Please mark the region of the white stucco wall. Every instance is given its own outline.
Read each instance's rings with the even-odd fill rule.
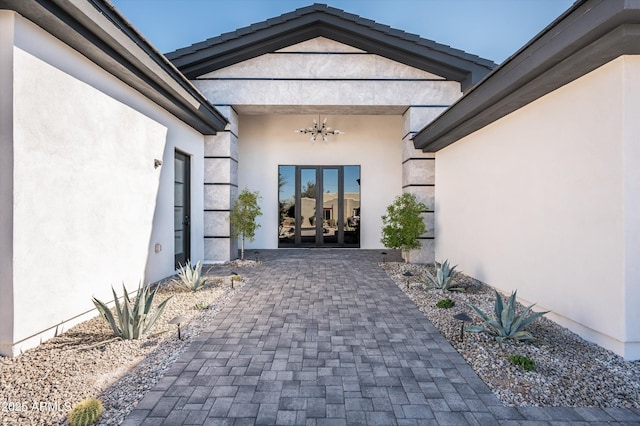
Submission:
[[[278,243],[278,165],[361,165],[361,248],[368,249],[383,248],[380,242],[382,225],[381,218],[386,208],[402,191],[402,116],[373,116],[355,115],[327,116],[327,125],[345,132],[345,134],[330,136],[326,144],[319,140],[312,144],[308,135],[293,132],[298,128],[311,126],[317,116],[303,115],[242,115],[239,124],[239,189],[248,188],[261,193],[263,215],[258,219],[262,227],[257,230],[255,242],[246,244],[248,248],[274,249]]]
[[[640,359],[639,276],[638,258],[640,245],[639,165],[640,161],[638,114],[640,110],[640,62],[636,56],[617,59],[438,152],[436,174],[436,257],[458,263],[462,271],[506,292],[516,290],[524,303],[537,303],[539,309],[552,310],[551,317],[584,336],[628,358]]]
[[[91,296],[111,301],[110,287],[114,285],[120,294],[122,282],[134,290],[140,280],[155,281],[174,273],[173,192],[173,157],[176,148],[192,155],[192,261],[202,259],[202,202],[203,136],[31,23],[15,14],[14,81],[14,135],[13,274],[12,278],[14,326],[10,343],[2,335],[2,351],[6,353],[11,343],[20,342],[8,350],[16,352],[54,334],[56,324],[71,320],[57,329],[63,330],[84,317],[73,317],[92,310]],[[160,168],[154,169],[155,158],[164,160]],[[161,244],[162,250],[155,254],[154,244]]]
[[[13,203],[13,53],[14,13],[0,10],[0,345],[3,345],[3,337],[8,340],[13,331],[13,288],[12,284],[13,268],[13,211],[11,207]]]
[[[252,248],[277,248],[277,165],[362,165],[362,248],[381,248],[380,238],[381,218],[387,205],[404,190],[416,193],[423,199],[433,200],[433,185],[430,179],[416,178],[412,171],[418,163],[412,159],[424,157],[424,153],[406,147],[411,136],[462,95],[459,83],[323,37],[318,37],[199,76],[193,83],[213,104],[231,108],[240,114],[238,136],[238,187],[261,191],[265,208],[256,241],[248,246]],[[329,119],[329,126],[345,131],[344,135],[329,138],[328,146],[321,142],[311,145],[308,136],[294,133],[294,129],[311,126],[319,114]],[[205,235],[228,235],[229,228],[224,205],[205,213]],[[227,168],[233,177],[235,164],[223,155],[204,163],[215,164],[220,175]],[[205,189],[205,206],[215,195],[230,190],[222,186]],[[433,261],[432,239],[422,241],[429,254],[415,258],[424,262]],[[214,238],[205,243],[220,252],[224,239]],[[212,182],[224,182],[223,176],[216,176]],[[431,229],[432,215],[426,219]]]

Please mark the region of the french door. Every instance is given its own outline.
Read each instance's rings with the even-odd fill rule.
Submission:
[[[175,177],[174,182],[174,242],[175,264],[176,269],[181,265],[185,265],[190,258],[190,157],[182,153],[175,151],[174,170]]]
[[[279,166],[279,200],[278,247],[360,247],[360,166],[286,166]]]

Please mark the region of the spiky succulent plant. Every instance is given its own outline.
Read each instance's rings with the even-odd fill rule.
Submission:
[[[174,280],[175,284],[176,283],[187,290],[194,292],[199,290],[203,287],[206,282],[206,278],[202,277],[201,270],[202,266],[199,260],[193,267],[188,260],[184,266],[180,265],[178,274],[179,280]]]
[[[425,272],[426,279],[432,284],[424,286],[426,290],[433,289],[439,289],[445,291],[463,291],[463,287],[453,287],[453,279],[457,265],[450,267],[448,260],[446,260],[439,264],[435,264],[436,275],[431,274],[427,269]]]
[[[72,411],[68,414],[68,421],[70,426],[88,426],[97,422],[103,414],[103,406],[101,402],[95,398],[88,398],[81,401],[73,407]]]
[[[517,291],[514,291],[505,303],[500,294],[494,289],[496,297],[494,308],[495,318],[491,318],[487,314],[477,307],[473,305],[470,306],[484,322],[487,326],[478,326],[474,325],[467,327],[467,331],[474,332],[486,332],[493,336],[500,345],[505,339],[522,340],[535,340],[535,338],[529,331],[525,331],[524,328],[538,318],[550,311],[532,313],[528,315],[534,305],[527,306],[523,311],[516,315],[516,295]]]
[[[154,313],[150,315],[152,305],[157,289],[151,290],[149,285],[142,285],[142,282],[138,288],[137,294],[133,303],[123,283],[123,290],[124,294],[123,301],[119,302],[118,298],[114,289],[112,288],[115,304],[115,317],[107,305],[94,297],[93,301],[96,307],[104,319],[108,322],[116,336],[125,339],[137,339],[142,337],[148,333],[162,313],[171,297],[168,298],[159,304]]]

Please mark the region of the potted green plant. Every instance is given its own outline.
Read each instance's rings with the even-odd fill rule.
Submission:
[[[231,234],[233,238],[241,237],[241,260],[244,260],[245,242],[245,238],[252,242],[255,238],[255,230],[261,226],[256,223],[256,218],[262,214],[261,209],[258,203],[260,196],[258,191],[252,192],[245,188],[240,193],[231,210],[229,219],[231,226]]]
[[[404,261],[408,263],[408,255],[410,250],[419,248],[420,244],[419,237],[426,232],[426,226],[421,215],[424,212],[428,211],[427,205],[417,200],[414,194],[404,193],[395,199],[393,203],[387,207],[387,214],[382,216],[383,225],[381,242],[388,248],[393,249],[401,249]]]

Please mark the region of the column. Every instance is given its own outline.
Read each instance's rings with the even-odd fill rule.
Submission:
[[[427,106],[423,107],[411,107],[404,113],[403,132],[402,168],[403,176],[402,183],[404,192],[414,194],[418,200],[424,203],[429,210],[422,214],[428,231],[420,237],[421,248],[410,252],[409,261],[413,263],[433,263],[435,259],[435,184],[435,153],[427,153],[415,149],[411,139],[417,132],[443,112],[447,108]]]
[[[229,218],[232,203],[237,198],[238,190],[238,116],[232,107],[215,107],[226,117],[229,122],[225,131],[205,138],[204,179],[204,263],[221,263],[237,258],[238,252],[237,239],[231,238]]]

